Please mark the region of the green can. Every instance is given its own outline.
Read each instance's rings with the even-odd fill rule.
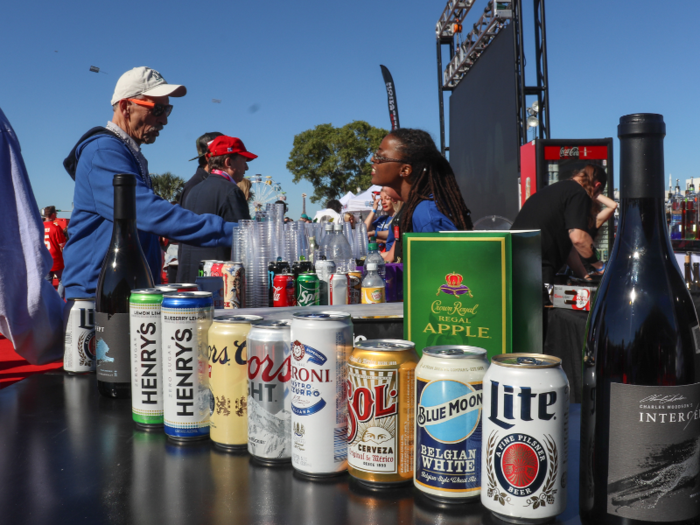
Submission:
[[[146,430],[161,430],[163,425],[163,399],[161,333],[161,305],[163,298],[163,292],[154,288],[132,290],[129,301],[130,311],[131,370],[132,386],[132,417],[137,427]]]
[[[315,274],[300,274],[297,278],[297,306],[306,306],[319,305],[320,303],[319,288],[319,277]]]

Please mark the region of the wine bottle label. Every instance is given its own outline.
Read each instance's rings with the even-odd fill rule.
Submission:
[[[95,311],[95,331],[96,341],[97,377],[98,381],[113,383],[130,383],[131,379],[130,372],[130,317],[128,313],[119,313],[111,315]]]
[[[648,522],[671,522],[689,520],[700,516],[700,383],[681,386],[643,386],[611,383],[611,392],[607,502],[607,512],[616,516]]]

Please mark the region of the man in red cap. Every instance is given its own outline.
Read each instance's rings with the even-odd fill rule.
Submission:
[[[251,218],[245,196],[237,184],[243,179],[248,167],[247,163],[258,156],[249,152],[239,138],[222,135],[215,138],[209,145],[208,155],[210,174],[206,179],[192,188],[182,206],[198,214],[215,214],[230,223]],[[197,276],[199,262],[206,259],[221,260],[230,260],[231,255],[229,247],[200,247],[190,246],[183,243],[181,251],[177,278],[177,282],[194,282]]]

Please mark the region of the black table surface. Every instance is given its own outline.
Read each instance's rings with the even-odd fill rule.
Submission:
[[[359,486],[346,475],[325,482],[311,482],[296,478],[291,467],[271,468],[259,466],[246,455],[233,455],[217,451],[209,441],[184,447],[171,445],[162,433],[148,433],[136,430],[131,420],[130,401],[105,399],[97,393],[95,375],[72,376],[55,372],[31,377],[0,391],[0,524],[144,524],[192,525],[197,524],[259,524],[340,525],[447,524],[472,525],[497,523],[479,503],[442,508],[427,501],[411,486],[380,491],[370,491]],[[567,509],[554,523],[578,524],[578,485],[580,405],[571,405],[569,431]]]

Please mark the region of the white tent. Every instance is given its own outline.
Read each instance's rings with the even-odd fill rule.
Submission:
[[[317,212],[316,213],[313,219],[314,220],[320,220],[324,216],[329,216],[333,218],[334,222],[339,222],[341,216],[333,210],[331,209],[324,209]]]
[[[355,196],[350,190],[346,195],[339,199],[340,203],[343,205],[343,209],[345,210],[348,202],[351,199]]]
[[[344,210],[349,212],[362,211],[368,211],[372,209],[373,201],[372,192],[381,192],[382,186],[372,185],[369,189],[355,196],[348,201],[346,206],[344,206]]]

